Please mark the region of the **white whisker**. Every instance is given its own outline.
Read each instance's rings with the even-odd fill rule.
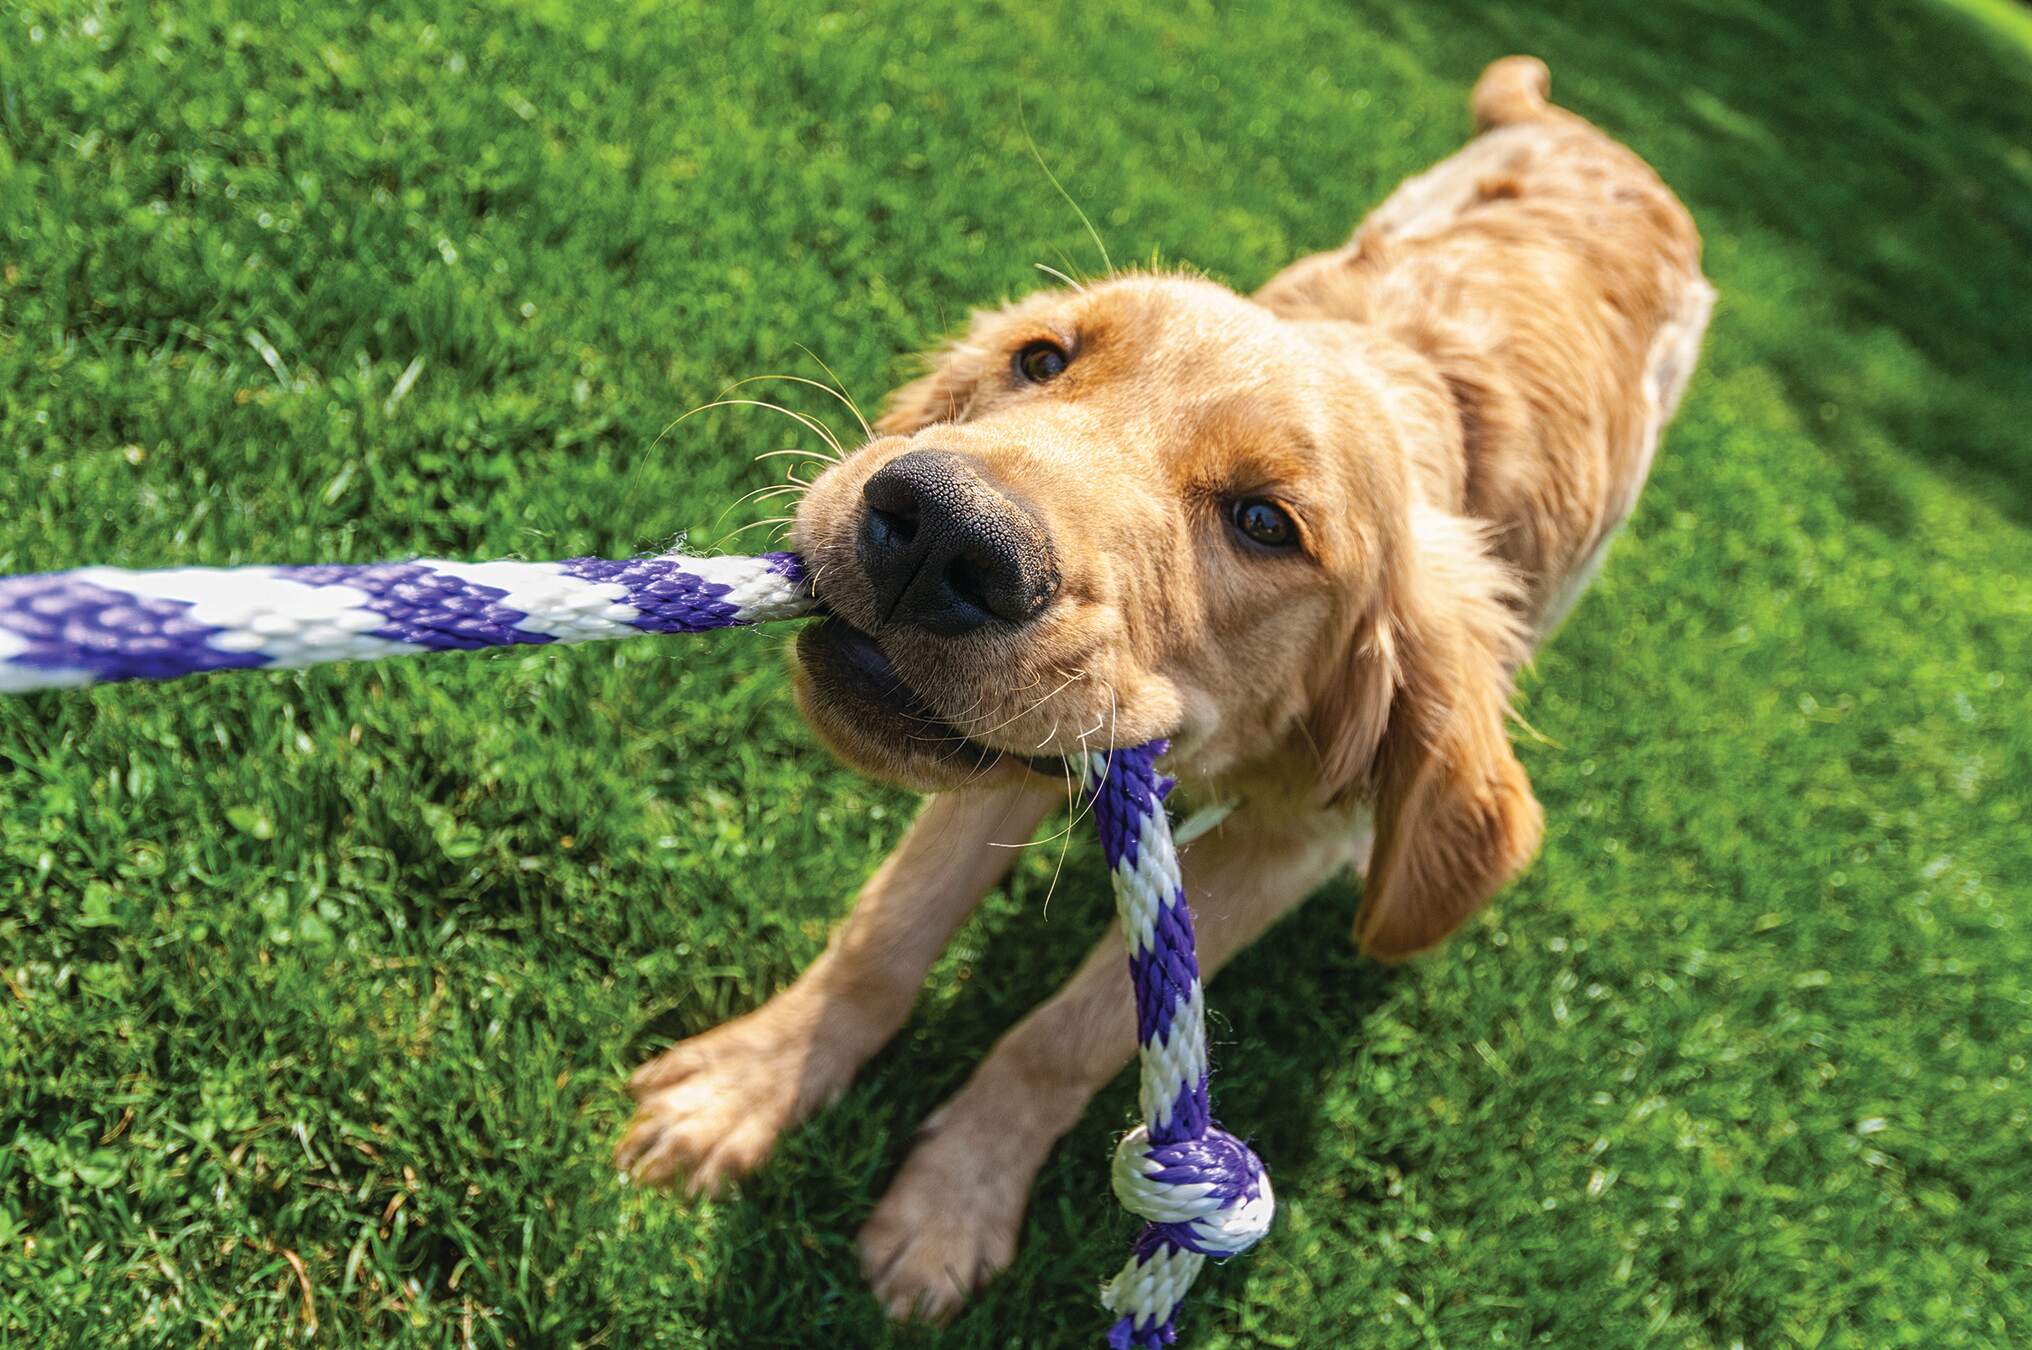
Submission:
[[[794,523],[795,516],[780,516],[753,521],[739,527],[718,541],[722,545],[751,529],[769,525],[785,525]]]
[[[1033,262],[1033,267],[1038,270],[1057,279],[1077,292],[1086,293],[1087,287],[1081,282],[1076,280],[1063,271],[1042,262]]]
[[[765,452],[752,456],[753,461],[779,457],[794,457],[816,462],[831,463],[839,462],[828,456],[802,449],[792,448]]]
[[[1080,678],[1084,672],[1075,672],[1067,677],[1062,683],[1027,707],[991,727],[984,728],[967,728],[968,734],[976,736],[990,734],[1007,726],[1034,711]]]
[[[854,400],[841,388],[801,376],[784,373],[769,373],[742,378],[721,391],[720,397],[747,384],[763,381],[782,381],[800,384],[816,389],[844,405],[860,427],[865,437],[872,439],[874,433]],[[825,363],[800,344],[800,349],[812,357],[829,375],[833,374]]]
[[[750,406],[773,411],[790,418],[818,435],[834,453],[832,457],[835,463],[845,458],[845,452],[841,444],[828,428],[810,416],[765,400],[720,398],[694,408],[672,423],[672,427],[701,412],[723,407]]]
[[[871,439],[875,434],[857,403],[846,390],[844,384],[826,362],[803,344],[797,344],[802,351],[819,365],[829,379],[833,381],[833,388],[827,392],[833,392],[847,407],[861,427],[864,435]]]

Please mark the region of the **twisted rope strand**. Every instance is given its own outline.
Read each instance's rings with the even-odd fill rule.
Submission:
[[[802,615],[814,605],[800,560],[791,553],[749,557],[580,558],[557,562],[419,560],[401,563],[127,571],[108,567],[0,578],[0,694],[133,679],[165,679],[229,668],[282,668],[439,650],[608,639],[651,633],[697,632]]]

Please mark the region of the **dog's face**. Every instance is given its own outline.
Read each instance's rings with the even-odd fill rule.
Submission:
[[[1375,838],[1357,939],[1376,955],[1405,955],[1442,939],[1536,850],[1541,814],[1506,737],[1509,673],[1523,652],[1519,593],[1472,523],[1432,503],[1459,499],[1465,470],[1461,418],[1435,365],[1361,324],[1291,320],[1208,282],[1134,275],[981,314],[927,375],[898,391],[872,442],[819,477],[800,505],[793,536],[829,616],[803,630],[795,682],[806,717],[846,760],[872,774],[926,790],[958,786],[1025,759],[1171,737],[1181,772],[1274,780],[1315,803],[1358,797],[1374,806]]]
[[[1317,702],[1355,621],[1373,600],[1379,563],[1406,516],[1400,420],[1365,379],[1344,325],[1290,323],[1210,282],[1140,276],[1032,298],[980,316],[925,377],[897,392],[873,442],[820,477],[799,508],[794,537],[832,619],[809,628],[798,645],[799,691],[807,716],[838,752],[863,770],[917,787],[948,786],[976,774],[993,755],[1044,756],[1172,736],[1180,760],[1214,773],[1282,745]]]

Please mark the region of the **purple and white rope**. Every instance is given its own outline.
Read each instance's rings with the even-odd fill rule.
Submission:
[[[696,632],[799,616],[813,607],[800,559],[787,552],[757,556],[468,562],[430,560],[362,565],[263,566],[132,571],[101,567],[0,578],[0,694],[135,679],[164,679],[228,668],[283,668],[431,651],[616,638],[651,633]]]
[[[791,553],[750,557],[600,559],[197,568],[144,571],[97,568],[0,578],[0,694],[135,679],[166,679],[230,668],[279,668],[434,651],[703,631],[802,616],[815,606],[800,560]],[[1254,1152],[1211,1120],[1201,984],[1191,922],[1163,802],[1173,783],[1154,767],[1166,746],[1161,742],[1091,754],[1080,764],[1109,866],[1136,996],[1143,1124],[1124,1138],[1114,1158],[1113,1187],[1124,1206],[1149,1221],[1128,1262],[1103,1290],[1103,1304],[1119,1316],[1107,1338],[1114,1350],[1171,1344],[1177,1307],[1207,1258],[1238,1255],[1266,1233],[1275,1207],[1269,1180]]]
[[[1121,1204],[1148,1222],[1121,1271],[1103,1288],[1102,1303],[1118,1316],[1107,1338],[1112,1350],[1165,1345],[1175,1341],[1175,1311],[1207,1259],[1238,1255],[1265,1235],[1274,1215],[1274,1197],[1267,1173],[1253,1150],[1212,1120],[1204,1023],[1205,1001],[1196,958],[1192,922],[1163,802],[1174,783],[1155,768],[1166,743],[1159,742],[1089,754],[1083,768],[1111,877],[1128,957],[1137,1010],[1142,1124],[1122,1140],[1115,1154],[1112,1185]]]

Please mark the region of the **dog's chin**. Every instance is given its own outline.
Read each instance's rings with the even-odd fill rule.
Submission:
[[[872,637],[836,617],[825,617],[803,627],[794,648],[793,681],[799,710],[829,748],[848,765],[869,776],[918,791],[935,791],[990,782],[1028,771],[1023,761],[972,740],[940,718],[900,677]]]

